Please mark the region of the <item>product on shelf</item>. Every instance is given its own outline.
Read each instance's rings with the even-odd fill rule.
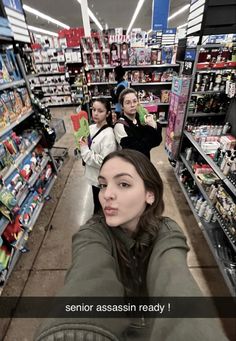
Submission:
[[[175,159],[177,158],[180,144],[180,139],[182,132],[184,122],[185,112],[187,101],[187,96],[190,82],[189,78],[183,77],[174,77],[173,79],[171,92],[170,97],[170,103],[168,117],[168,125],[166,133],[166,137],[165,148],[170,158]]]

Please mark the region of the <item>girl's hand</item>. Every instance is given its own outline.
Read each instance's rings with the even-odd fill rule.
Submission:
[[[152,114],[149,114],[145,116],[145,123],[150,126],[151,126],[156,129],[157,127],[157,123],[155,122]]]
[[[80,147],[83,147],[88,145],[87,139],[85,137],[81,137],[79,140],[79,143]]]

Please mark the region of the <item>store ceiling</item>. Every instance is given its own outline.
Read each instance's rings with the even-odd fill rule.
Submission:
[[[119,27],[128,28],[130,22],[137,4],[137,0],[87,0],[89,7],[94,13],[103,26],[103,28],[107,22],[109,28]],[[80,6],[77,0],[22,0],[23,3],[66,24],[71,27],[79,27],[83,26]],[[152,6],[152,0],[145,0],[142,8],[133,26],[134,27],[139,27],[147,31],[151,28]],[[27,23],[30,25],[39,27],[56,32],[60,29],[57,26],[39,18],[32,14],[26,13]],[[169,16],[185,5],[190,3],[190,0],[170,0],[170,11]],[[169,27],[176,27],[179,25],[186,23],[188,15],[188,10],[183,13],[169,22]],[[97,28],[95,24],[91,23],[91,28]]]

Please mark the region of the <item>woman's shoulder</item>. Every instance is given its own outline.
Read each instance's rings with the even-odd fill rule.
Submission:
[[[179,225],[178,225],[176,221],[175,221],[169,217],[162,217],[160,224],[160,230],[163,232],[182,232],[182,230]]]
[[[99,215],[94,215],[93,217],[88,220],[85,224],[81,226],[78,232],[78,233],[82,233],[97,236],[99,235],[102,238],[110,239],[110,235],[108,227],[105,222],[103,218]]]

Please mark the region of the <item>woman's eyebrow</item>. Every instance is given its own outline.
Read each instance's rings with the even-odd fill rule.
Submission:
[[[118,178],[124,176],[128,176],[133,179],[133,177],[128,173],[119,173],[115,175],[114,178]],[[98,180],[105,180],[106,178],[104,176],[100,175],[98,176]]]

